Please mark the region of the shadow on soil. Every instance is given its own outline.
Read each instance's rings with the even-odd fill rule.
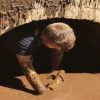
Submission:
[[[76,45],[75,45],[74,49],[67,53],[65,53],[61,66],[69,73],[100,73],[100,24],[98,23],[94,23],[90,21],[82,20],[83,21],[76,20],[72,20],[53,18],[55,19],[51,19],[51,21],[55,22],[56,20],[58,21],[62,21],[70,25],[73,29],[77,37]],[[34,94],[35,92],[32,90],[28,90],[19,79],[15,78],[15,76],[18,76],[23,74],[21,69],[16,59],[15,54],[13,51],[15,47],[14,40],[16,40],[17,35],[15,34],[14,33],[15,30],[17,34],[20,29],[21,31],[21,28],[25,27],[25,32],[28,31],[29,27],[32,27],[32,24],[34,21],[33,22],[27,25],[27,24],[24,25],[16,28],[6,33],[0,37],[0,85],[3,86],[20,90]],[[34,58],[34,60],[37,72],[40,73],[47,73],[50,71],[49,60],[49,56],[50,52],[47,48],[43,47],[42,47],[35,53]],[[44,24],[44,21],[46,20],[39,21]],[[47,20],[47,22],[50,21],[50,20]]]

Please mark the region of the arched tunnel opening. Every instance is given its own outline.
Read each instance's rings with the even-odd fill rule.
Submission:
[[[99,73],[100,71],[100,33],[100,24],[95,22],[84,20],[79,20],[60,18],[53,18],[51,19],[42,20],[36,21],[32,21],[31,23],[25,24],[15,28],[3,34],[0,38],[0,72],[1,76],[14,75],[18,75],[22,74],[22,71],[19,65],[14,52],[12,52],[13,49],[15,44],[14,43],[14,38],[16,41],[16,37],[17,35],[15,33],[21,34],[22,31],[27,32],[28,32],[29,28],[32,27],[33,27],[37,28],[31,24],[35,23],[39,22],[42,23],[43,26],[47,23],[51,21],[53,22],[58,21],[62,21],[68,24],[73,29],[76,36],[77,37],[76,42],[76,43],[73,49],[68,52],[66,52],[62,61],[61,66],[69,73],[87,73],[85,72],[92,73]],[[49,50],[43,46],[37,50],[36,51],[34,58],[34,63],[36,67],[36,71],[40,73],[49,72],[50,68],[49,63]],[[41,25],[40,29],[42,27]],[[24,29],[26,30],[23,30]]]

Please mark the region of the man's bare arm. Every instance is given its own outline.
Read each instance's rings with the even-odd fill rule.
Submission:
[[[50,79],[50,81],[46,86],[48,89],[53,90],[57,87],[58,87],[58,84],[63,81],[64,81],[64,79],[65,71],[60,69],[60,65],[63,58],[64,52],[63,51],[53,50],[51,52],[51,62],[52,72],[50,76],[47,78]],[[53,80],[51,80],[51,79],[52,79]]]
[[[32,86],[36,91],[36,92],[40,94],[44,92],[46,88],[43,86],[40,80],[38,75],[35,70],[32,64],[32,56],[31,55],[27,56],[20,55],[16,54],[16,56],[23,71],[27,79]]]
[[[51,52],[51,64],[52,70],[59,70],[60,65],[63,58],[64,52],[63,51],[53,50]]]

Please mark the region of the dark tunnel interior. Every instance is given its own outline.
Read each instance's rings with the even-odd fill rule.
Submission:
[[[71,27],[72,27],[74,31],[77,38],[76,43],[76,44],[72,50],[66,53],[65,54],[62,61],[61,66],[62,67],[67,71],[65,72],[72,73],[99,73],[100,71],[100,34],[100,24],[95,22],[84,20],[77,20],[61,18],[51,18],[53,19],[48,19],[47,22],[53,20],[51,21],[59,20],[57,21],[62,21],[66,23]],[[11,50],[12,48],[9,44],[10,42],[12,37],[14,38],[12,39],[16,38],[16,35],[14,33],[15,30],[17,34],[17,32],[23,27],[26,27],[26,29],[25,31],[29,29],[27,28],[32,26],[32,24],[34,21],[30,23],[29,22],[28,26],[26,24],[13,29],[7,32],[0,37],[0,77],[5,77],[13,75],[13,76],[17,76],[22,74],[22,71],[18,63],[14,53],[12,51],[8,52],[10,47]],[[50,68],[49,63],[50,63],[49,58],[49,50],[43,46],[44,47],[39,48],[36,52],[34,56],[34,64],[36,67],[36,71],[39,73],[44,73],[49,72]],[[42,21],[40,22],[44,24],[44,20],[40,20]],[[21,30],[23,31],[25,30]],[[5,48],[6,46],[6,50]],[[9,43],[8,42],[9,40]]]

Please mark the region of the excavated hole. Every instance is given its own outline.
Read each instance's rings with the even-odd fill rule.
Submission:
[[[76,35],[77,39],[76,44],[74,48],[74,49],[67,53],[65,55],[61,65],[62,66],[67,70],[65,71],[72,72],[85,72],[96,73],[100,72],[100,25],[99,23],[95,23],[91,21],[83,20],[74,20],[70,19],[70,20],[62,18],[63,19],[59,19],[59,21],[62,20],[68,24],[72,27]],[[22,73],[22,72],[16,59],[15,55],[13,54],[11,45],[12,44],[14,47],[14,42],[11,41],[12,36],[14,41],[16,36],[14,33],[14,31],[19,31],[22,27],[26,27],[28,25],[24,25],[7,32],[0,37],[0,50],[1,48],[0,57],[0,74],[7,75],[14,75]],[[50,51],[47,49],[43,47],[42,47],[35,53],[34,60],[37,72],[48,72],[50,68],[49,63],[49,59],[47,59],[49,55],[48,55]],[[50,20],[54,21],[58,19],[56,18],[52,18],[54,19],[48,19],[47,22],[52,21]],[[33,25],[32,24],[32,23],[30,23],[26,30]],[[4,52],[5,50],[9,51],[10,48],[10,53]],[[42,21],[43,25],[45,24],[43,19]],[[25,32],[27,31],[23,30],[21,31],[25,31]],[[10,44],[8,43],[12,43]]]

